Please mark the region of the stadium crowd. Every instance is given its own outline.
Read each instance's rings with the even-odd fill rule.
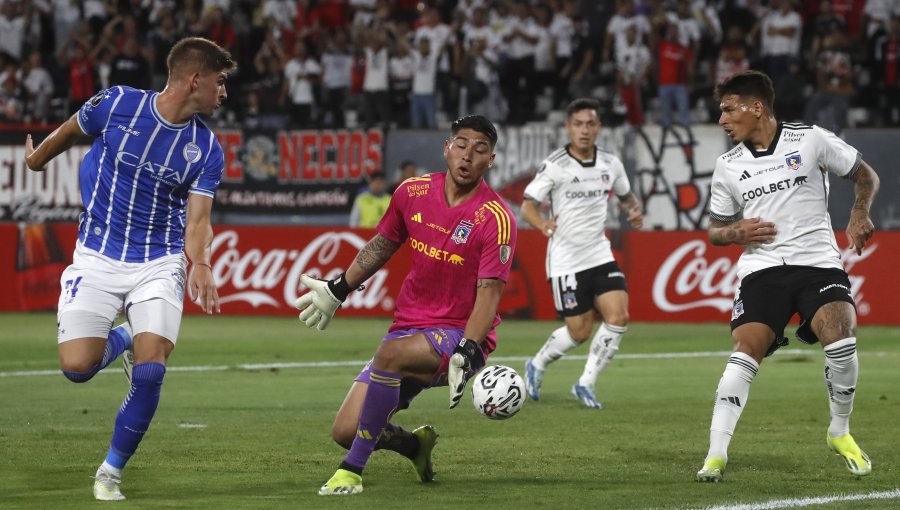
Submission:
[[[160,90],[166,82],[166,55],[172,44],[185,35],[206,36],[232,52],[241,67],[228,83],[230,99],[212,124],[267,128],[370,126],[432,128],[465,112],[477,112],[508,125],[543,119],[575,97],[592,96],[604,102],[605,122],[680,124],[715,121],[719,108],[710,99],[712,87],[731,73],[749,68],[767,71],[775,82],[779,119],[816,123],[837,132],[849,125],[891,126],[900,124],[900,0],[423,0],[0,0],[0,120],[4,123],[59,123],[99,90],[118,84]]]

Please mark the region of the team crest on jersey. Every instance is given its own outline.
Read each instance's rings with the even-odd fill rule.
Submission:
[[[565,292],[563,296],[564,307],[567,309],[572,309],[576,308],[578,304],[574,292]]]
[[[511,255],[511,247],[508,245],[500,245],[500,260],[502,264],[506,264],[509,260]]]
[[[801,157],[800,153],[793,153],[787,155],[785,159],[787,166],[794,170],[798,170],[802,166]]]
[[[601,176],[601,177],[603,184],[604,184],[608,185],[610,181],[610,177],[608,173],[607,172],[603,172]]]
[[[196,144],[192,142],[188,142],[183,149],[183,155],[185,160],[189,163],[193,164],[200,160],[202,153],[200,147]]]
[[[471,233],[474,226],[474,224],[470,222],[463,220],[456,227],[451,238],[456,244],[462,244],[467,242],[467,239]]]

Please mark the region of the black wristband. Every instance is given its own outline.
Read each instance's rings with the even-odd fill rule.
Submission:
[[[341,273],[338,277],[333,280],[328,281],[327,283],[329,291],[341,302],[345,301],[348,295],[351,290],[350,286],[346,283],[345,273]]]
[[[475,361],[477,354],[479,350],[479,344],[475,341],[471,339],[463,338],[456,347],[454,351],[456,353],[461,353],[465,358],[471,362]]]

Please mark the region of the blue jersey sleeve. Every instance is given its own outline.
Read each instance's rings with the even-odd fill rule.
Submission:
[[[123,92],[122,87],[114,87],[109,89],[103,90],[98,93],[82,105],[78,113],[77,119],[79,126],[84,133],[90,136],[96,137],[101,135],[107,126],[113,110]]]
[[[209,131],[210,138],[208,154],[200,173],[191,185],[190,192],[213,197],[221,181],[224,168],[224,155],[220,145],[212,132]]]

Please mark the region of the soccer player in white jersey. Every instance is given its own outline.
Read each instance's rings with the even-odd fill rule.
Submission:
[[[96,472],[93,493],[97,500],[125,500],[119,488],[122,470],[149,427],[158,404],[168,356],[174,348],[180,325],[188,262],[194,263],[188,279],[191,296],[207,314],[219,311],[218,297],[210,265],[210,247],[213,235],[210,219],[213,197],[221,178],[224,162],[222,150],[211,130],[201,120],[197,114],[212,114],[226,98],[225,79],[236,67],[229,53],[205,38],[187,38],[174,45],[167,58],[169,73],[166,89],[161,93],[118,86],[100,92],[35,148],[29,134],[25,143],[25,162],[32,171],[41,171],[53,159],[86,135],[95,138],[81,165],[79,176],[83,205],[73,263],[63,272],[58,310],[58,348],[63,375],[74,383],[86,382],[124,352],[130,388],[116,418],[108,454]],[[110,328],[120,311],[126,315],[124,324]]]
[[[819,127],[777,122],[773,114],[774,92],[770,77],[755,71],[734,74],[715,88],[721,111],[719,122],[728,137],[738,145],[717,159],[711,186],[709,237],[713,245],[739,244],[745,247],[737,266],[740,281],[734,300],[731,323],[734,348],[717,388],[710,430],[710,448],[697,480],[716,483],[723,479],[729,443],[748,398],[749,388],[763,358],[787,343],[783,330],[795,312],[802,318],[796,337],[806,343],[822,343],[825,355],[824,378],[829,397],[830,420],[825,443],[844,460],[850,472],[860,477],[871,472],[871,462],[848,432],[858,374],[855,306],[827,209],[829,173],[854,183],[855,199],[846,233],[848,242],[859,255],[875,230],[868,213],[880,182],[874,170],[862,160],[858,151],[830,132]]]
[[[525,199],[521,210],[523,219],[548,237],[546,268],[558,314],[565,318],[565,325],[553,332],[538,353],[526,362],[526,389],[530,398],[538,401],[544,371],[547,366],[589,338],[593,328],[595,308],[603,320],[592,340],[589,354],[582,375],[572,388],[572,394],[587,408],[602,409],[594,390],[596,379],[613,358],[626,331],[628,319],[628,297],[625,277],[614,258],[605,232],[609,193],[616,193],[632,227],[641,228],[643,221],[642,209],[630,186],[621,160],[595,146],[601,125],[598,115],[599,104],[595,99],[584,98],[573,101],[567,108],[566,128],[570,143],[547,156],[535,177],[525,189]],[[544,217],[540,210],[541,203],[550,201],[549,217]]]

